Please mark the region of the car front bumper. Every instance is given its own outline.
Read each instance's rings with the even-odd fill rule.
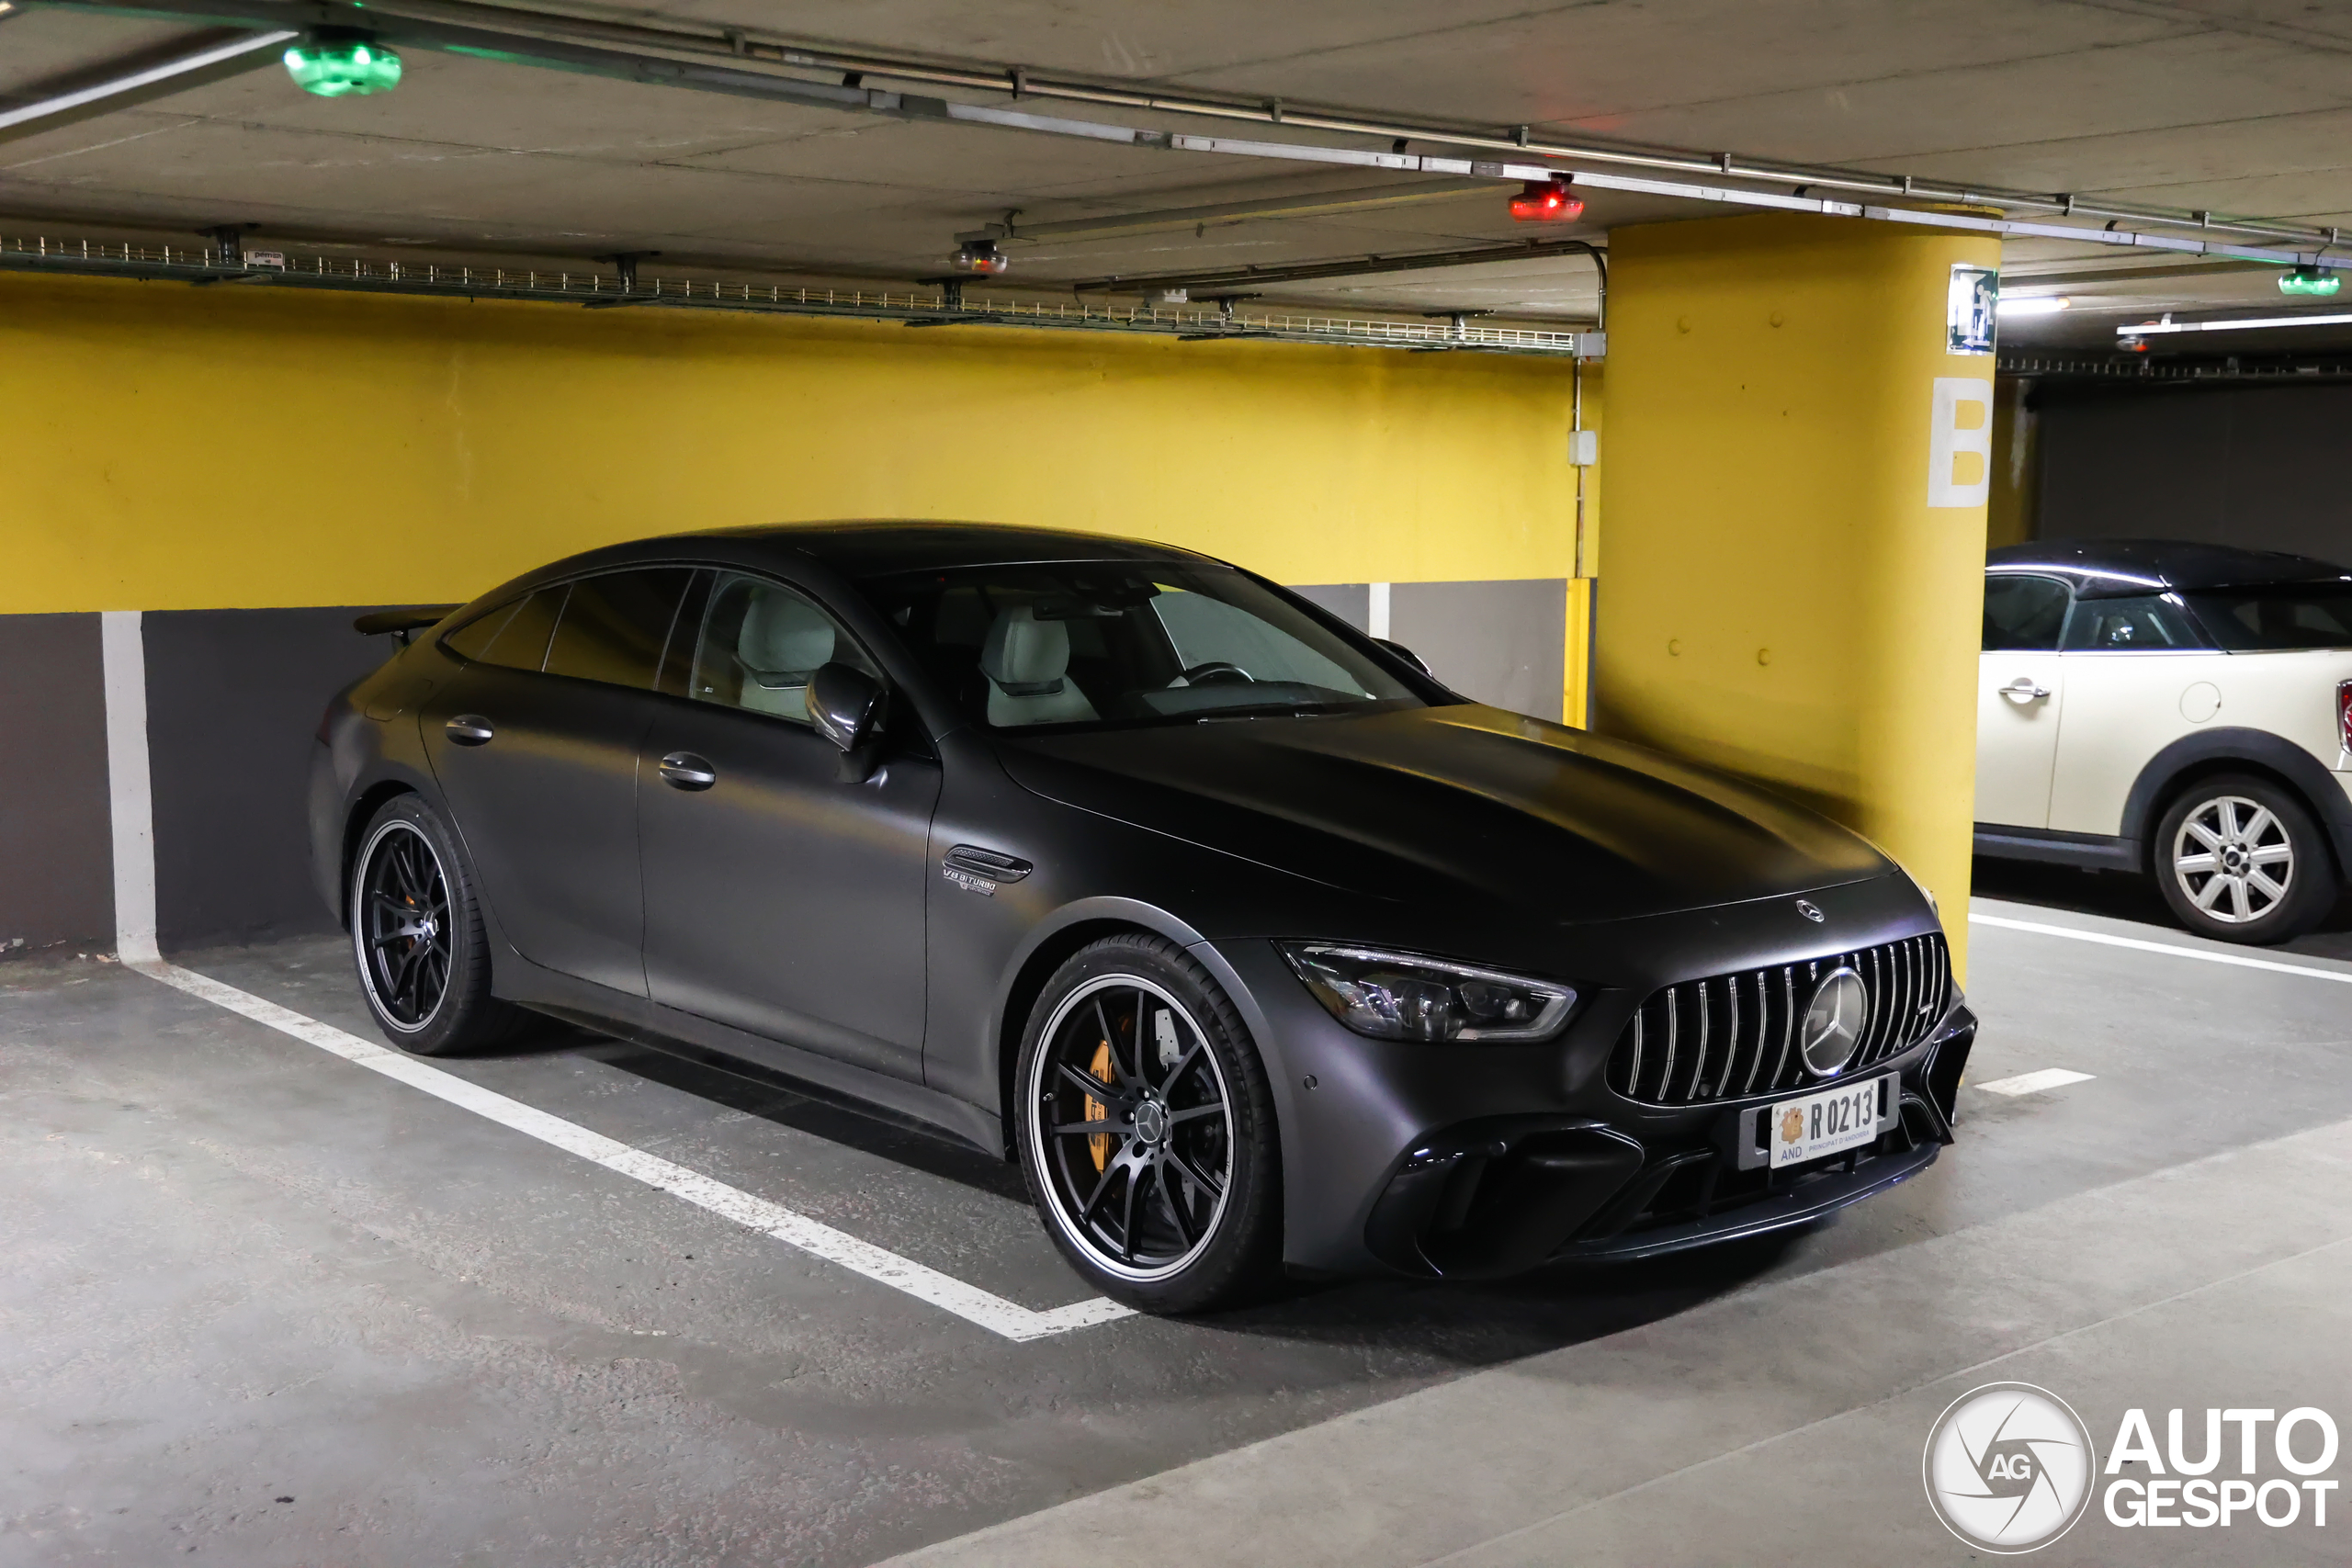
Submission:
[[[1607,1010],[1539,1046],[1438,1045],[1368,1040],[1344,1029],[1311,998],[1267,942],[1215,944],[1269,1069],[1281,1125],[1286,1262],[1299,1273],[1492,1279],[1568,1259],[1645,1258],[1808,1223],[1916,1176],[1951,1141],[1956,1090],[1975,1035],[1975,1018],[1958,997],[1919,1043],[1868,1068],[1869,1076],[1895,1075],[1894,1113],[1870,1145],[1776,1171],[1739,1155],[1770,1094],[1671,1109],[1626,1100],[1603,1081],[1619,1020]]]

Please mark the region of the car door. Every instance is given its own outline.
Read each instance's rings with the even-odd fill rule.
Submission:
[[[653,682],[669,628],[693,572],[683,567],[605,573],[544,588],[444,637],[441,646],[463,662],[456,676],[436,688],[419,714],[427,754],[503,933],[524,957],[545,967],[634,995],[644,996],[641,884],[637,849],[636,794],[639,741],[654,713]]]
[[[1985,825],[2047,829],[2064,694],[2064,665],[2058,650],[2072,594],[2060,579],[1997,571],[1988,575],[1984,593],[1976,752],[1975,820]]]
[[[2062,645],[2069,712],[2058,750],[2052,791],[2049,825],[2053,830],[2105,836],[2120,835],[2128,795],[2151,758],[2220,710],[2221,686],[2233,656],[2217,651],[2175,594],[2154,593],[2115,597],[2078,597],[2070,613]],[[2324,716],[2332,708],[2323,701],[2312,705]]]
[[[884,680],[880,667],[834,616],[807,592],[764,578],[718,570],[700,584],[643,749],[648,772],[638,807],[646,898],[645,964],[655,1002],[910,1080],[921,1081],[925,992],[924,925],[929,823],[940,792],[940,766],[903,704],[881,768],[862,780],[846,776],[841,752],[808,723],[807,684],[817,666],[839,660]]]

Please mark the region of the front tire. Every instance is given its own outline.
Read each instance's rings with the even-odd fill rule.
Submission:
[[[453,832],[434,810],[414,795],[402,795],[384,803],[365,829],[355,860],[348,908],[354,954],[365,998],[379,1030],[391,1043],[417,1055],[444,1055],[498,1044],[518,1033],[529,1015],[491,995],[491,953],[478,898]]]
[[[2247,944],[2275,943],[2305,933],[2325,917],[2335,902],[2338,877],[2324,832],[2298,796],[2270,781],[2251,775],[2220,775],[2198,781],[2181,794],[2162,816],[2152,849],[2153,869],[2165,899],[2184,926],[2200,935]]]
[[[1173,942],[1139,933],[1103,939],[1081,950],[1057,970],[1033,1008],[1016,1070],[1015,1135],[1022,1164],[1045,1228],[1070,1264],[1107,1295],[1148,1313],[1189,1313],[1233,1303],[1263,1288],[1277,1266],[1280,1242],[1279,1161],[1271,1089],[1238,1013],[1208,972]]]

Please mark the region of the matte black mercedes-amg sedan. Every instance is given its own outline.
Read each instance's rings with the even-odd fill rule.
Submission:
[[[1646,1255],[1805,1222],[1916,1174],[1951,1140],[1955,1089],[1973,1035],[1934,910],[1912,879],[1857,836],[1767,793],[1645,750],[1465,701],[1414,659],[1250,572],[1178,549],[1108,537],[978,525],[853,522],[677,536],[594,551],[531,572],[460,608],[366,616],[361,629],[423,634],[330,706],[314,756],[311,817],[319,888],[347,924],[368,1002],[388,1038],[415,1052],[449,1053],[503,1038],[528,1011],[849,1094],[1022,1162],[1048,1234],[1101,1290],[1151,1311],[1228,1302],[1276,1272],[1499,1275],[1556,1259]]]

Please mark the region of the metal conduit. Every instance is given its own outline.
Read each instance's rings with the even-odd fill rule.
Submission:
[[[598,21],[461,0],[385,0],[367,6],[332,0],[36,0],[40,4],[137,16],[178,15],[276,28],[294,20],[369,28],[392,39],[439,48],[428,34],[435,23],[452,22],[518,42],[585,38],[638,48],[1008,94],[1014,99],[1046,99],[1503,152],[1788,186],[1880,195],[1909,201],[2034,212],[2248,236],[2320,249],[2338,244],[2338,230],[2132,204],[2088,202],[2070,194],[1962,186],[1848,168],[1776,163],[1722,152],[1535,140],[1528,127],[1498,130],[1409,118],[1290,107],[1279,99],[1251,101],[1206,94],[1148,92],[1009,66],[752,36],[745,30]],[[463,51],[541,64],[506,51],[458,45]],[[1133,136],[1126,127],[1091,128],[1120,141]],[[679,77],[674,85],[734,90]],[[1291,155],[1312,157],[1316,149],[1293,147]],[[643,79],[662,80],[662,61]],[[2302,265],[2352,265],[2316,258]],[[824,91],[828,84],[797,85]],[[1868,211],[1835,215],[1875,217]]]

